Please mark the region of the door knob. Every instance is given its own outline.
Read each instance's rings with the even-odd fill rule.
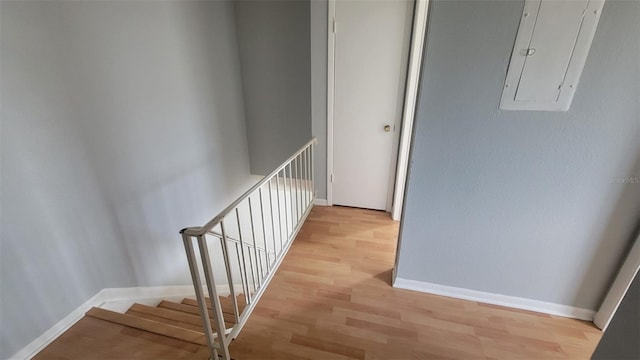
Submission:
[[[384,131],[386,132],[390,132],[391,130],[391,126],[389,125],[385,125],[384,127]]]

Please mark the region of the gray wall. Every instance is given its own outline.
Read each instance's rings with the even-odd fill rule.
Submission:
[[[326,199],[327,189],[327,145],[327,38],[328,3],[327,0],[312,0],[310,3],[310,26],[311,38],[310,42],[311,60],[311,101],[312,135],[318,138],[318,144],[315,149],[314,158],[315,177],[314,181],[318,199]]]
[[[249,186],[250,177],[237,46],[232,3],[223,2],[1,2],[1,10],[1,119],[2,202],[1,255],[1,329],[0,358],[6,359],[102,289],[110,287],[190,284],[178,229],[188,225],[200,225]]]
[[[598,307],[632,238],[634,227],[640,217],[640,185],[624,180],[639,176],[640,126],[640,1],[607,0],[571,109],[564,112],[500,111],[498,105],[523,5],[523,1],[476,1],[434,0],[432,4],[417,113],[402,227],[398,274],[402,278],[591,309]]]
[[[310,1],[235,1],[235,10],[242,78],[251,169],[252,174],[265,175],[269,173],[311,138],[311,120]]]
[[[640,359],[640,344],[637,339],[640,339],[640,278],[637,274],[609,325],[603,335],[592,357],[593,360],[635,360]]]

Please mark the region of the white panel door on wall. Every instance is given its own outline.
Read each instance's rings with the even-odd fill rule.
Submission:
[[[389,210],[397,153],[397,134],[400,128],[406,76],[410,35],[414,2],[398,0],[354,1],[350,0],[336,0],[335,5],[334,103],[333,122],[333,167],[332,204],[383,210]]]

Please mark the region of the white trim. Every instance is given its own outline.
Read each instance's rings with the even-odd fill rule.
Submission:
[[[336,0],[328,0],[327,33],[327,145],[327,169],[326,174],[327,180],[327,205],[333,205],[332,198],[333,153],[333,146],[334,142],[333,135],[335,91],[335,37],[334,28]]]
[[[406,87],[405,98],[401,130],[397,161],[395,183],[391,215],[393,220],[399,221],[401,217],[408,166],[409,156],[416,104],[422,64],[422,57],[428,16],[429,0],[416,0],[414,14],[414,19],[411,39],[410,56]]]
[[[608,326],[630,286],[635,276],[640,270],[640,234],[629,252],[625,261],[619,271],[617,276],[594,319],[594,324],[604,331]]]
[[[139,299],[157,298],[183,295],[188,296],[194,294],[193,286],[189,285],[182,285],[178,286],[145,287],[113,288],[108,288],[101,290],[103,302],[98,305],[99,307],[106,302]]]
[[[548,314],[577,319],[592,321],[594,317],[595,311],[587,309],[524,298],[497,294],[466,289],[400,278],[396,278],[393,286],[397,288],[417,291],[432,294],[496,305]]]
[[[104,290],[102,290],[95,295],[69,314],[27,345],[12,356],[8,360],[17,360],[30,359],[38,353],[83,317],[86,312],[93,307],[98,305],[103,302],[104,302],[103,295]]]
[[[316,198],[314,205],[319,206],[331,206],[327,203],[329,202],[325,199],[320,199]]]
[[[168,300],[173,297],[194,297],[194,291],[193,286],[185,285],[179,286],[149,287],[113,288],[108,288],[103,290],[103,301],[95,306],[113,311],[124,313],[136,302],[147,305],[154,306],[164,299]]]
[[[142,300],[163,299],[173,297],[184,297],[193,296],[194,292],[193,286],[189,285],[182,285],[178,286],[142,287],[120,288],[107,288],[103,289],[58,322],[19,351],[9,358],[9,360],[19,360],[30,359],[36,355],[52,342],[66,331],[77,322],[84,317],[85,313],[93,307],[114,308],[121,308],[123,302],[132,304]],[[229,293],[229,289],[228,285],[219,285],[220,293]]]

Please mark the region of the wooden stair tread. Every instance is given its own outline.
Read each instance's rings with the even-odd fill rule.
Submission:
[[[186,329],[198,332],[202,332],[202,325],[196,325],[176,320],[166,318],[153,314],[146,312],[140,312],[130,309],[125,312],[126,315],[129,315],[169,325]]]
[[[173,310],[194,315],[198,317],[198,320],[201,324],[200,313],[198,306],[196,301],[194,305],[182,303],[178,303],[166,300],[164,300],[159,303],[157,307],[160,308],[170,309]],[[235,319],[234,315],[229,313],[223,312],[223,317],[227,328],[231,327],[235,324]],[[209,319],[210,318],[212,322],[215,318],[213,311],[209,308],[208,310]]]
[[[201,317],[197,314],[187,313],[165,308],[158,307],[154,307],[146,305],[135,303],[130,307],[129,311],[133,311],[142,313],[146,313],[152,315],[193,325],[198,326],[202,325]]]
[[[222,306],[222,312],[224,313],[233,315],[234,314],[232,298],[230,296],[226,297],[220,296],[219,298]],[[242,313],[242,312],[246,306],[246,301],[244,295],[239,295],[235,298],[237,298],[239,312]],[[197,300],[190,298],[186,298],[181,302],[184,304],[195,306],[197,307]],[[210,298],[206,297],[206,301],[208,309],[213,309],[212,304]]]
[[[94,307],[85,314],[88,316],[108,321],[146,331],[201,345],[206,345],[206,341],[204,333],[148,319],[127,314],[123,314],[116,312]]]
[[[226,297],[219,297],[222,307],[224,313],[225,308],[226,309],[230,310],[228,311],[233,314],[233,303],[231,295]],[[236,296],[239,312],[242,313],[242,312],[246,306],[246,301],[245,297],[243,294]],[[209,298],[205,298],[208,304],[212,304]]]

